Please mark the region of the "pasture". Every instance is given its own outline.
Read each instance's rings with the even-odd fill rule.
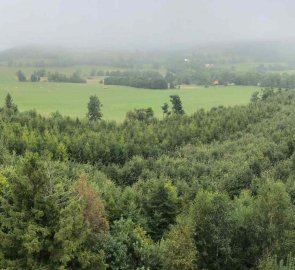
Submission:
[[[87,103],[90,95],[96,94],[100,99],[103,105],[102,110],[104,120],[114,120],[120,122],[124,119],[127,111],[137,108],[143,108],[152,107],[157,117],[162,117],[162,112],[161,107],[165,101],[170,105],[169,96],[177,93],[181,98],[185,112],[190,114],[201,108],[208,109],[218,105],[230,106],[246,104],[248,103],[253,92],[259,90],[257,87],[249,86],[220,86],[207,88],[200,86],[181,86],[181,89],[171,90],[151,90],[120,86],[107,86],[97,83],[82,84],[60,83],[50,83],[40,82],[36,83],[26,82],[18,82],[15,77],[16,68],[0,68],[0,104],[3,104],[5,96],[9,92],[12,96],[20,111],[25,111],[34,109],[43,115],[48,116],[53,112],[58,111],[65,116],[84,118],[87,111]],[[32,69],[22,69],[28,76]],[[59,72],[63,71],[59,68]],[[68,73],[65,69],[64,73]]]

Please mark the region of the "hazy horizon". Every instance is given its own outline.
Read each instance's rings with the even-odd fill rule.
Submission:
[[[215,43],[224,43],[255,40],[280,39],[286,40],[295,36],[290,30],[295,21],[292,14],[295,9],[295,3],[290,0],[279,1],[275,0],[246,1],[224,0],[184,0],[180,1],[156,0],[145,1],[137,0],[102,0],[98,1],[92,0],[83,1],[57,0],[2,0],[0,6],[0,30],[2,34],[0,41],[0,50],[21,46],[35,45],[48,46],[60,46],[70,48],[111,49],[157,49],[186,48],[200,44]]]

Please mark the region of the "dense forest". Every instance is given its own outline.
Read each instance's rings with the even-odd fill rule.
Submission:
[[[34,111],[20,112],[9,94],[5,99],[0,115],[0,269],[262,269],[294,269],[295,223],[295,125],[295,91],[265,89],[254,94],[248,106],[224,107],[213,108],[209,111],[200,110],[190,116],[173,111],[161,120],[154,118],[149,109],[128,114],[124,123],[107,122],[102,120],[94,121],[64,117],[57,112],[47,119]],[[138,112],[146,117],[133,117]]]

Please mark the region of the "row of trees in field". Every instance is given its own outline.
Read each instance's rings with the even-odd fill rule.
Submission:
[[[86,80],[80,77],[80,75],[76,72],[69,76],[56,72],[52,73],[48,73],[47,77],[49,82],[56,82],[73,83],[86,83]]]
[[[182,84],[194,84],[210,86],[216,80],[219,85],[248,85],[278,88],[295,88],[295,74],[281,73],[240,72],[218,69],[209,70],[202,68],[198,69],[184,69],[169,71],[163,76],[157,72],[153,71],[106,71],[90,72],[94,76],[105,76],[103,81],[105,85],[122,85],[140,88],[155,89],[173,89]],[[59,82],[86,83],[86,80],[81,77],[78,72],[75,72],[69,76],[56,72],[53,73],[47,72],[43,69],[35,71],[30,77],[30,81],[35,82],[39,82],[41,77],[47,77],[50,82]],[[27,81],[25,74],[20,69],[17,73],[18,80],[22,82]]]
[[[101,118],[100,101],[95,95],[88,100],[88,119],[72,119],[56,113],[46,118],[33,111],[19,112],[11,96],[7,96],[0,112],[0,269],[221,269],[236,269],[281,270],[294,268],[295,202],[295,141],[294,137],[295,91],[265,89],[261,92],[254,94],[249,105],[229,108],[217,107],[208,111],[200,110],[190,116],[185,115],[178,96],[170,96],[171,112],[161,120],[154,118],[151,108],[130,112],[122,124],[96,120]]]
[[[102,106],[103,106],[101,102],[97,96],[93,95],[94,96],[90,96],[89,101],[87,106],[88,108],[87,117],[89,121],[94,121],[101,120],[103,115],[101,111]],[[142,108],[143,109],[136,109],[132,111],[127,112],[126,116],[126,120],[135,121],[133,120],[144,121],[150,121],[155,119],[153,110],[150,107],[146,109]],[[172,95],[171,94],[170,99],[172,106],[172,111],[169,111],[169,107],[168,103],[163,103],[165,104],[161,107],[163,111],[163,117],[167,117],[171,115],[171,114],[180,115],[184,114],[184,112],[180,98],[178,95]]]
[[[30,81],[33,82],[39,82],[42,77],[47,77],[48,82],[55,82],[74,83],[86,83],[86,80],[82,78],[81,77],[78,72],[74,72],[72,75],[68,76],[64,74],[62,74],[58,72],[50,73],[52,72],[47,72],[43,69],[39,69],[41,70],[34,71],[34,72],[30,77]],[[27,79],[24,73],[20,70],[16,73],[19,82],[25,82],[28,80]]]
[[[218,81],[219,85],[228,85],[232,84],[239,85],[249,85],[266,87],[285,88],[295,88],[295,75],[286,73],[275,73],[267,72],[269,73],[251,72],[239,72],[230,70],[222,69],[207,69],[203,68],[193,69],[186,69],[184,68],[179,70],[174,70],[167,73],[172,78],[175,85],[180,84],[186,84],[211,85],[214,81]]]

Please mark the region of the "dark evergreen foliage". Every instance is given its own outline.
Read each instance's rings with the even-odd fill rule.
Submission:
[[[61,74],[57,72],[53,73],[48,73],[48,81],[51,82],[56,82],[73,83],[86,83],[86,80],[80,77],[78,73],[74,73],[70,76],[69,77],[63,74]]]
[[[18,112],[11,96],[7,96],[0,113],[0,269],[7,269],[198,269],[294,269],[295,217],[295,138],[295,92],[291,90],[266,89],[255,95],[247,106],[223,107],[213,108],[209,111],[199,110],[191,116],[175,113],[161,120],[154,118],[151,109],[134,110],[122,124],[84,119],[74,120],[56,113],[46,119],[35,112]],[[170,110],[164,105],[165,115]]]
[[[180,115],[184,114],[184,109],[183,111],[182,103],[179,96],[177,95],[171,95],[170,98],[170,100],[172,104],[172,113],[176,114],[180,114]]]
[[[26,77],[24,73],[20,70],[16,73],[18,80],[18,81],[23,82],[27,81],[26,80]]]
[[[115,72],[111,72],[104,80],[104,84],[107,85],[118,85],[129,86],[138,88],[157,89],[166,89],[168,88],[168,84],[167,82],[159,73],[155,72],[122,72],[119,71]]]

